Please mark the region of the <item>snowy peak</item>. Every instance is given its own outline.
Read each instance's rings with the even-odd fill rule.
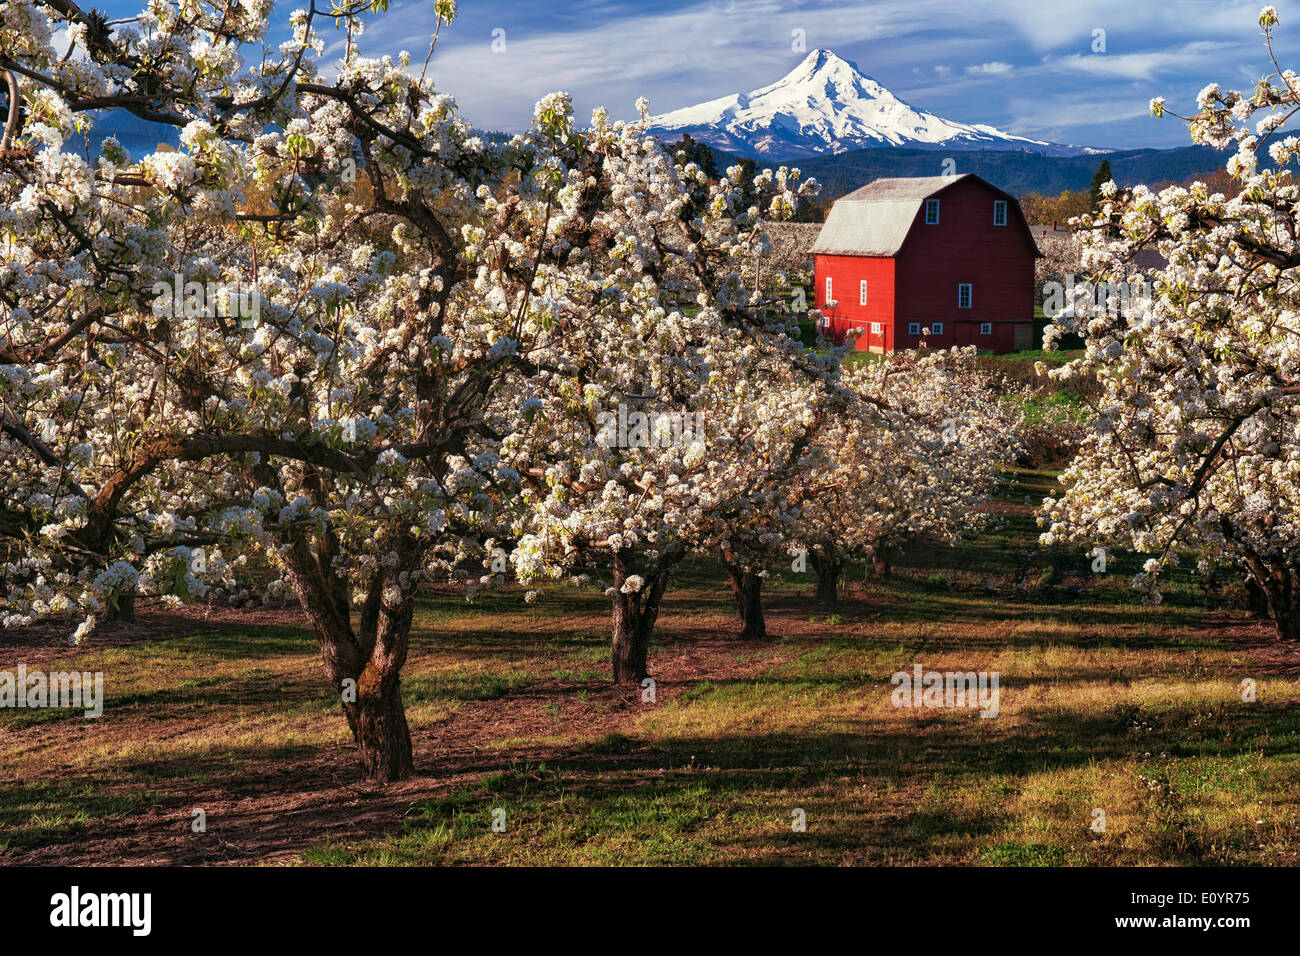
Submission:
[[[759,97],[785,90],[786,95],[796,94],[819,95],[829,98],[838,98],[845,101],[858,98],[892,97],[889,91],[872,78],[862,73],[855,63],[840,57],[831,50],[817,49],[808,54],[803,61],[778,82],[750,93],[750,97]]]
[[[824,48],[810,52],[795,68],[775,83],[746,93],[737,93],[651,118],[651,130],[668,139],[685,134],[715,147],[770,160],[839,153],[868,147],[897,146],[928,148],[1027,150],[1052,155],[1071,155],[1094,151],[1034,140],[1001,131],[995,127],[951,121],[911,106],[858,68],[856,64]]]
[[[808,54],[802,62],[776,83],[757,92],[762,92],[778,87],[790,87],[801,84],[814,83],[819,85],[840,83],[850,87],[866,76],[860,72],[855,63],[840,57],[831,50],[819,48]]]

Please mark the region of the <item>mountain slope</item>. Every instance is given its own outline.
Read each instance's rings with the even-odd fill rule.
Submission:
[[[1040,141],[1017,136],[987,125],[974,125],[948,120],[909,105],[850,62],[823,48],[811,52],[797,67],[779,81],[746,94],[737,93],[651,118],[651,130],[665,138],[676,138],[685,133],[710,146],[766,160],[825,155],[878,146],[960,149],[1025,149],[1048,155],[1074,155],[1101,151]]]
[[[65,143],[64,150],[79,153],[88,152],[92,156],[99,155],[101,142],[110,136],[116,138],[119,144],[128,151],[133,161],[137,161],[144,156],[154,152],[160,144],[167,144],[175,148],[179,146],[180,130],[174,126],[146,121],[120,109],[93,111],[90,115],[94,122],[91,131],[85,136],[75,135]]]

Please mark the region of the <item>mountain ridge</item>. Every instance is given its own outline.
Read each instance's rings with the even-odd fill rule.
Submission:
[[[802,158],[789,164],[798,167],[805,178],[815,178],[822,186],[822,195],[836,198],[879,177],[939,176],[946,172],[972,173],[1019,198],[1030,192],[1056,196],[1064,190],[1087,190],[1102,158],[1110,163],[1114,179],[1120,186],[1184,180],[1222,169],[1231,152],[1199,145],[1164,149],[1149,148],[1115,151],[1103,155],[1051,156],[1018,150],[999,151],[991,150],[954,151],[937,156],[933,150],[909,148],[879,147],[832,155]],[[714,149],[715,164],[720,171],[744,158]],[[758,168],[774,168],[776,161],[757,161]],[[952,160],[951,168],[945,170],[942,160]]]
[[[947,119],[908,104],[851,62],[822,47],[813,51],[780,80],[746,93],[734,93],[651,117],[649,130],[665,138],[677,138],[684,133],[710,146],[764,160],[794,159],[830,155],[879,146],[927,149],[996,150],[1025,149],[1046,155],[1099,155],[1109,151],[1037,140],[1009,133],[987,124],[970,124]]]

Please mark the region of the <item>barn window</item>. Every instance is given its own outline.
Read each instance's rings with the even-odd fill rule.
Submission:
[[[1003,200],[995,200],[994,207],[993,224],[996,226],[1005,226],[1007,221],[1007,203]]]
[[[931,333],[934,335],[942,335],[944,328],[943,323],[931,323]]]
[[[867,305],[868,284],[866,280],[860,280],[860,305],[863,306]]]
[[[920,335],[920,323],[914,322],[913,323],[909,323],[908,330],[909,335]]]
[[[992,335],[992,324],[987,322],[985,323],[981,323],[980,328],[980,335]]]
[[[878,322],[873,322],[875,323],[871,323],[871,331],[873,335],[880,335],[882,332],[882,324]]]
[[[934,225],[939,223],[939,209],[940,201],[937,199],[928,199],[926,202],[925,221],[927,225]]]
[[[825,295],[824,304],[830,305],[833,300],[832,291],[832,278],[828,276],[825,281]]]
[[[958,307],[962,309],[967,309],[971,308],[972,292],[972,284],[968,283],[960,283],[958,289]]]

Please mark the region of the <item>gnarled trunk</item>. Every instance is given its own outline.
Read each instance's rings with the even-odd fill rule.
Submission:
[[[303,537],[298,537],[287,550],[286,563],[305,612],[317,637],[328,678],[340,693],[343,709],[358,748],[364,774],[370,779],[386,783],[408,777],[414,772],[412,746],[401,693],[400,671],[406,659],[413,612],[413,594],[396,588],[396,569],[380,570],[372,579],[360,615],[359,627],[353,630],[345,585],[332,566],[333,542],[322,541],[319,555],[313,552]]]
[[[136,594],[133,590],[122,592],[116,595],[114,602],[110,603],[106,616],[106,621],[119,621],[129,623],[135,623],[135,604]]]
[[[1246,580],[1247,602],[1247,607],[1251,614],[1261,617],[1267,617],[1270,613],[1267,595],[1256,579],[1252,576]]]
[[[836,558],[829,558],[814,552],[811,556],[814,570],[817,580],[816,600],[820,603],[833,605],[838,603],[838,582],[843,570],[843,561]]]
[[[742,625],[739,637],[743,640],[760,640],[766,637],[765,621],[761,597],[763,579],[759,574],[751,570],[741,568],[722,557],[720,562],[727,573],[737,605],[738,615]]]
[[[891,576],[892,570],[892,557],[891,550],[885,546],[875,548],[872,557],[873,576],[882,580]]]
[[[1249,558],[1247,563],[1266,602],[1268,613],[1274,624],[1279,639],[1285,641],[1300,641],[1300,568],[1268,565],[1258,558]]]
[[[672,561],[666,563],[663,559],[654,570],[641,576],[642,584],[638,590],[624,593],[624,585],[633,574],[630,568],[630,554],[621,551],[613,556],[614,591],[612,613],[612,677],[615,684],[640,683],[648,676],[648,653],[650,641],[669,578]]]
[[[1300,641],[1300,609],[1292,607],[1282,612],[1274,612],[1273,617],[1278,636],[1281,640],[1291,642]]]
[[[356,704],[344,706],[352,732],[359,749],[363,770],[368,778],[379,781],[395,781],[409,776],[414,772],[411,739],[405,715],[399,678],[394,674],[391,679],[378,679],[375,686],[368,687],[364,675],[358,689]]]
[[[614,596],[612,623],[612,678],[615,683],[638,683],[648,676],[647,666],[649,643],[654,623],[647,621],[645,612],[639,608],[636,595],[618,593]]]

